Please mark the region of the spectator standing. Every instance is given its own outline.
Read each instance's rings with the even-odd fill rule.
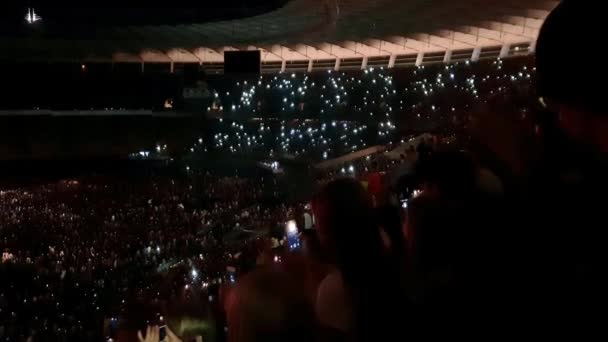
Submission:
[[[408,310],[400,299],[402,295],[399,279],[399,270],[393,269],[384,249],[378,225],[375,219],[370,197],[361,184],[352,179],[340,179],[327,184],[313,201],[313,209],[317,222],[319,240],[324,253],[328,258],[332,268],[319,286],[317,294],[316,309],[317,317],[327,333],[337,338],[344,338],[348,340],[364,340],[388,338],[395,338],[400,332],[398,321],[403,320]]]

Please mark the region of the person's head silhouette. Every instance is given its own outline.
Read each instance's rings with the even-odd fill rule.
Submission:
[[[608,78],[608,68],[601,64],[602,47],[606,32],[602,9],[599,1],[571,0],[563,0],[550,14],[541,28],[536,48],[536,54],[539,83],[539,94],[552,110],[558,113],[560,126],[569,137],[579,142],[594,146],[608,154],[608,114],[606,110],[605,89],[602,85]]]

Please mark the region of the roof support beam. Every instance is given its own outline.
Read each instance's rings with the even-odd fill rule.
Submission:
[[[526,28],[536,29],[536,30],[540,29],[543,23],[543,20],[539,19],[531,18],[523,16],[505,16],[504,19],[505,22],[512,25],[521,27]]]
[[[395,65],[395,63],[397,55],[396,54],[392,54],[390,57],[389,61],[388,68],[393,68]]]
[[[346,41],[339,45],[354,52],[368,57],[371,56],[386,55],[391,53],[381,48],[381,43],[377,46],[370,45],[360,42],[350,41]]]
[[[485,39],[495,42],[496,44],[500,44],[503,40],[502,39],[502,35],[500,31],[492,30],[484,28],[477,26],[465,26],[460,28],[465,36],[469,39],[469,37],[473,37],[477,43],[474,45],[479,45]]]
[[[400,48],[394,44],[386,41],[385,40],[375,39],[369,39],[365,41],[364,40],[365,45],[370,47],[370,49],[374,49],[380,52],[391,54],[395,52],[395,50],[399,50]]]
[[[317,46],[319,49],[320,50],[325,52],[330,55],[334,57],[339,57],[337,51],[336,51],[339,46],[329,43],[322,43]]]
[[[423,41],[427,43],[427,47],[432,47],[430,46],[438,47],[442,49],[450,49],[450,45],[448,41],[447,43],[442,39],[444,38],[437,37],[430,34],[418,34],[413,36],[416,40]]]
[[[292,60],[306,60],[310,58],[306,56],[285,46],[279,45],[274,45],[268,48],[268,50],[272,52],[276,55],[283,59]]]
[[[448,63],[451,61],[452,51],[453,50],[447,50],[445,54],[443,62],[447,64]]]
[[[415,64],[417,65],[415,66],[419,66],[422,65],[424,57],[424,52],[419,52],[417,56],[417,59]]]
[[[311,46],[309,45],[299,44],[295,46],[295,51],[311,59],[329,59],[337,57],[335,56],[334,56],[324,51]]]
[[[269,61],[273,62],[285,60],[283,58],[278,55],[277,55],[270,51],[263,48],[251,45],[246,48],[248,51],[252,51],[259,50],[261,55],[261,60],[264,62],[269,62]]]
[[[181,63],[199,63],[202,61],[193,53],[185,49],[172,49],[166,52],[166,53],[169,58],[174,62]]]
[[[471,61],[475,61],[473,62],[479,61],[481,54],[481,47],[476,47],[473,52],[471,59]]]
[[[419,52],[424,49],[424,44],[420,42],[410,38],[408,38],[401,36],[393,36],[388,38],[388,40],[396,45],[401,47],[404,49],[408,48],[413,50],[417,52]]]
[[[501,42],[497,40],[491,40],[487,38],[474,35],[469,33],[462,32],[457,29],[455,30],[442,30],[437,32],[437,35],[443,38],[451,41],[452,47],[458,43],[463,45],[467,45],[471,47],[475,47],[484,44],[497,44]]]
[[[504,58],[508,56],[510,50],[510,46],[512,46],[508,43],[504,43],[502,47],[499,56],[499,58]]]
[[[536,29],[519,26],[503,22],[491,21],[485,21],[480,24],[480,27],[499,32],[502,40],[507,34],[524,37],[530,39],[536,38],[538,34],[538,30]]]
[[[357,53],[357,46],[359,43],[350,41],[352,42],[344,42],[340,44],[335,44],[335,47],[336,46],[340,47],[353,52],[353,53]],[[334,44],[332,44],[330,45],[334,45]]]

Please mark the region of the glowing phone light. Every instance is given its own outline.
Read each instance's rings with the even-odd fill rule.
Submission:
[[[297,229],[296,222],[292,220],[287,223],[287,233],[290,234],[297,234],[298,230]]]

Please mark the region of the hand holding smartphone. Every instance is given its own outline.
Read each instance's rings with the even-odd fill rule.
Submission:
[[[289,220],[288,222],[287,220],[285,227],[285,231],[287,239],[288,247],[289,251],[296,251],[301,249],[301,243],[298,230],[297,225],[295,220]]]

